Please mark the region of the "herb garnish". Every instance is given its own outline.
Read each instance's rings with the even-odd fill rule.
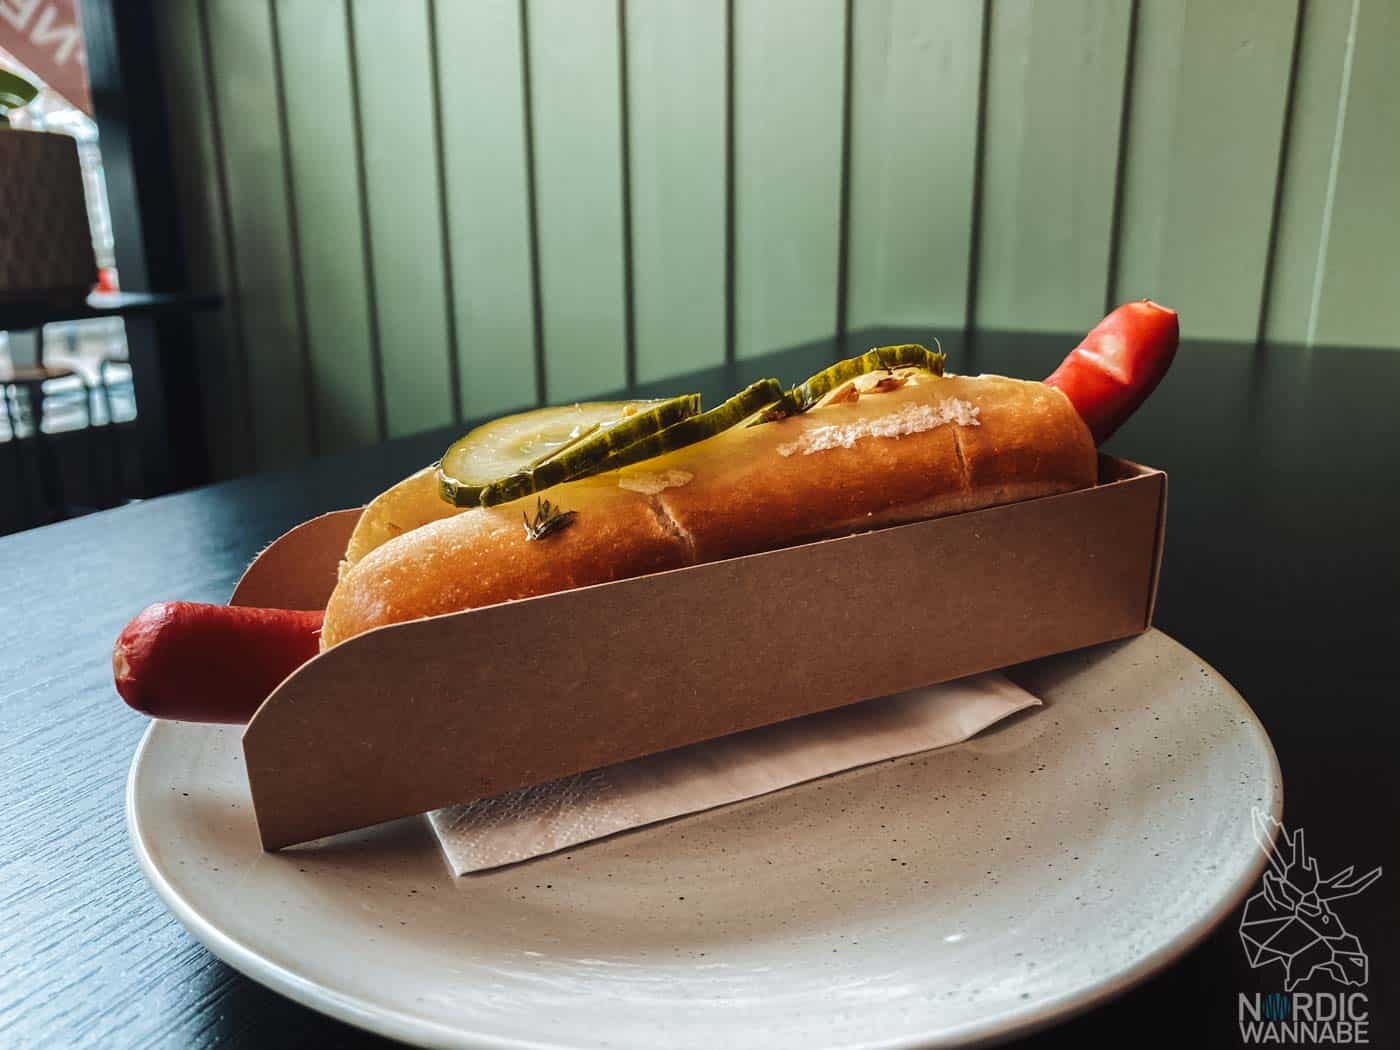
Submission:
[[[577,512],[572,510],[563,510],[546,499],[537,497],[537,507],[535,519],[531,520],[528,513],[522,512],[527,541],[540,540],[567,527],[577,517]]]

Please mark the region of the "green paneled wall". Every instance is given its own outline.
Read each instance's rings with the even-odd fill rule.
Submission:
[[[962,326],[968,301],[976,170],[983,5],[975,3],[929,3],[925,0],[864,0],[854,6],[849,242],[848,321],[851,328],[889,324]]]
[[[784,346],[834,337],[838,307],[839,227],[842,174],[842,120],[846,11],[840,0],[736,0],[734,7],[734,175],[735,243],[734,275],[735,353],[741,359]]]
[[[462,409],[468,419],[533,402],[536,398],[535,335],[525,120],[525,87],[521,57],[522,21],[518,0],[476,0],[472,3],[440,3],[435,5],[443,147],[443,167]]]
[[[1263,324],[1268,333],[1297,342],[1307,341],[1312,320],[1314,291],[1326,254],[1322,234],[1331,177],[1337,163],[1334,151],[1340,126],[1339,104],[1348,91],[1343,77],[1350,28],[1356,8],[1351,2],[1329,3],[1305,3],[1292,106],[1279,198],[1282,207],[1276,227],[1273,265]]]
[[[319,0],[292,0],[278,4],[275,13],[281,63],[290,182],[300,269],[307,354],[311,368],[314,430],[320,451],[334,451],[370,442],[382,436],[377,406],[378,377],[373,319],[368,293],[365,245],[358,204],[357,126],[351,106],[326,106],[327,98],[351,98],[353,91],[343,9]]]
[[[1085,326],[1085,318],[1102,313],[1111,258],[1115,184],[1129,39],[1130,5],[1122,0],[1061,0],[1048,4],[1027,0],[1004,0],[990,5],[991,18],[985,119],[986,159],[983,177],[975,323],[986,327],[1076,330]]]
[[[1137,34],[1119,242],[1120,257],[1112,291],[1121,298],[1151,296],[1190,305],[1192,332],[1204,338],[1249,338],[1257,329],[1264,285],[1297,13],[1295,0],[1183,0],[1167,3],[1143,2]]]
[[[526,0],[530,51],[530,87],[532,96],[540,294],[543,323],[545,390],[550,401],[572,400],[624,385],[627,375],[626,278],[623,195],[622,91],[617,0]]]
[[[726,6],[716,0],[642,0],[625,6],[627,55],[633,305],[635,324],[637,379],[644,382],[674,374],[679,363],[698,368],[723,363],[726,344]]]
[[[458,414],[452,329],[454,322],[444,264],[442,187],[435,161],[439,144],[435,119],[435,87],[430,48],[433,33],[427,3],[352,3],[349,30],[360,129],[364,208],[367,215],[368,263],[374,296],[385,427],[391,437],[451,422]]]
[[[1394,69],[1400,33],[1400,5],[1392,0],[1356,0],[1344,61],[1345,93],[1339,106],[1329,190],[1324,205],[1322,256],[1312,302],[1309,338],[1362,345],[1396,345],[1400,323],[1400,176],[1400,81]]]
[[[585,397],[802,342],[837,340],[868,325],[1084,330],[1115,300],[1150,294],[1181,309],[1186,333],[1224,339],[1393,347],[1400,319],[1400,82],[1389,69],[1400,18],[1393,0],[588,0],[191,0],[157,6],[191,282],[225,291],[229,307],[197,322],[204,398],[217,471],[227,476],[535,402]]]
[[[259,467],[305,456],[313,447],[306,395],[308,376],[296,303],[296,266],[285,177],[286,161],[277,115],[279,111],[271,17],[268,7],[247,5],[240,0],[215,0],[204,8],[212,109],[217,109],[224,212],[229,228],[230,277],[237,283],[240,345],[250,395],[246,407],[252,428],[252,456]]]

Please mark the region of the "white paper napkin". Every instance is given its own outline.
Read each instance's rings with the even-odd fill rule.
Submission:
[[[431,812],[427,816],[451,869],[458,876],[530,859],[633,828],[746,799],[851,768],[961,742],[1018,711],[1041,703],[999,673],[988,673],[816,714],[567,777],[553,782]]]

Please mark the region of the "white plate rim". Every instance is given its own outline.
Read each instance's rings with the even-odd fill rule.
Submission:
[[[311,1009],[364,1030],[413,1045],[468,1050],[572,1050],[571,1044],[515,1038],[486,1037],[387,1007],[367,1004],[274,962],[205,918],[167,879],[154,860],[136,812],[136,776],[144,755],[161,722],[152,720],[137,746],[127,777],[124,806],[128,836],[140,868],[158,896],[187,931],[224,962],[259,983]],[[987,1046],[1030,1035],[1109,1003],[1194,950],[1241,903],[1268,863],[1263,851],[1256,848],[1241,875],[1198,920],[1182,928],[1170,941],[1111,976],[1066,994],[957,1026],[899,1039],[849,1046],[847,1050],[918,1050],[922,1048]],[[1277,755],[1265,728],[1246,700],[1214,666],[1171,638],[1172,643],[1191,653],[1220,688],[1224,697],[1235,704],[1248,731],[1261,742],[1269,764],[1268,810],[1274,821],[1270,831],[1275,837],[1283,816],[1283,781]]]

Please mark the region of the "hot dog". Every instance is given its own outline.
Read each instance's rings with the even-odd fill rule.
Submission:
[[[116,640],[112,656],[114,680],[118,693],[133,708],[152,717],[233,724],[245,723],[263,700],[280,681],[318,652],[323,612],[249,608],[166,601],[149,606],[128,623]]]
[[[767,550],[791,544],[1086,487],[1096,480],[1096,451],[1088,429],[1064,394],[1043,384],[997,377],[910,377],[897,389],[873,392],[758,427],[737,426],[712,439],[626,469],[556,486],[545,495],[577,516],[568,527],[537,541],[522,526],[522,513],[533,514],[534,497],[494,507],[478,507],[417,527],[346,563],[327,607],[322,643],[326,647],[378,626]]]
[[[938,376],[896,369],[844,385],[799,415],[726,430],[716,436],[631,466],[555,486],[545,492],[560,519],[541,533],[540,498],[532,496],[490,507],[454,508],[437,499],[433,476],[421,471],[376,500],[362,515],[324,615],[169,604],[146,611],[124,631],[114,655],[119,691],[132,706],[156,716],[209,721],[244,721],[277,683],[316,651],[382,625],[460,610],[1089,486],[1096,477],[1096,445],[1116,429],[1162,379],[1176,349],[1176,313],[1144,300],[1121,307],[1100,323],[1043,384],[991,376]]]

